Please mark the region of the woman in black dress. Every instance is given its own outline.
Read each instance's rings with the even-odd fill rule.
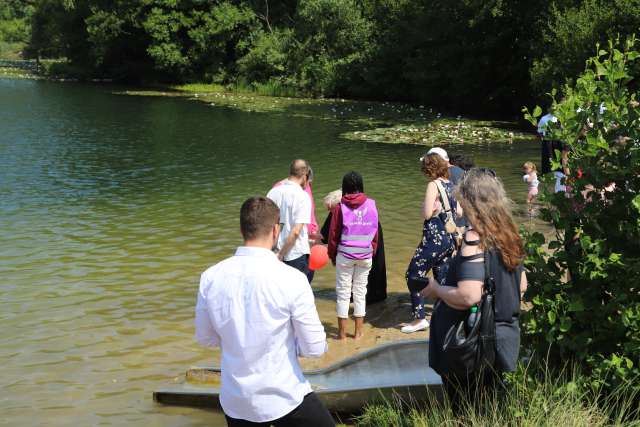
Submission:
[[[429,352],[429,364],[442,378],[445,389],[453,401],[454,408],[459,407],[461,396],[470,397],[478,385],[493,386],[501,375],[487,375],[483,378],[471,377],[461,378],[452,374],[449,363],[442,350],[445,336],[450,327],[466,317],[470,308],[480,302],[485,274],[484,263],[488,263],[489,269],[495,280],[496,363],[494,367],[497,374],[515,370],[520,344],[519,314],[521,297],[528,285],[522,262],[524,255],[523,245],[511,213],[510,205],[503,186],[492,171],[481,169],[472,169],[464,176],[456,190],[457,200],[461,205],[471,229],[465,235],[462,247],[452,262],[447,275],[443,280],[431,280],[422,293],[423,297],[437,299],[431,321]]]

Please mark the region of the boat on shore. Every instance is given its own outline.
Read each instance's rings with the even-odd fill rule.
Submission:
[[[428,340],[412,340],[387,343],[340,361],[325,368],[305,371],[305,376],[320,399],[332,413],[351,413],[360,412],[366,404],[384,401],[400,401],[408,403],[421,404],[434,397],[439,399],[442,395],[442,384],[440,376],[428,365]],[[157,390],[153,394],[154,400],[160,404],[197,407],[212,409],[221,409],[219,401],[220,368],[197,367],[187,370],[185,383],[177,387]]]

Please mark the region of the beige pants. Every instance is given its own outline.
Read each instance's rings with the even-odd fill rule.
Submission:
[[[357,317],[364,317],[366,310],[366,298],[368,275],[371,269],[372,263],[372,258],[360,260],[351,259],[346,257],[339,253],[336,258],[336,273],[337,317],[342,318],[348,318],[349,305],[351,294],[353,294],[354,310],[353,316]]]

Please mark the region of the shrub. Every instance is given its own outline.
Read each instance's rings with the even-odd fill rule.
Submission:
[[[548,204],[542,215],[555,227],[556,234],[547,241],[541,233],[527,235],[527,268],[529,272],[531,309],[524,314],[525,338],[539,354],[548,354],[552,361],[574,360],[584,367],[594,384],[610,387],[637,379],[640,371],[640,111],[630,70],[640,56],[634,49],[636,42],[632,36],[620,49],[618,43],[609,42],[609,50],[599,50],[597,55],[589,59],[585,70],[573,85],[565,86],[563,100],[556,99],[556,93],[552,92],[553,104],[551,110],[558,117],[561,127],[554,129],[552,137],[564,141],[571,147],[567,193],[551,194],[546,186],[541,193],[541,200]],[[533,124],[542,111],[537,106],[534,113],[525,115]]]
[[[370,41],[373,29],[372,23],[365,17],[357,1],[353,0],[304,0],[299,3],[296,20],[296,36],[300,41],[292,52],[291,65],[295,73],[295,77],[302,90],[318,96],[335,96],[345,92],[353,81],[360,74],[360,69],[371,48]]]
[[[254,44],[246,55],[238,60],[238,67],[240,76],[250,82],[265,82],[274,77],[278,77],[284,75],[286,68],[287,57],[293,37],[293,31],[289,29],[276,29],[272,32],[266,32],[260,31]]]

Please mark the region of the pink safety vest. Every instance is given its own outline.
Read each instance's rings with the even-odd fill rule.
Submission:
[[[344,256],[351,259],[364,259],[371,258],[373,254],[372,242],[378,230],[378,213],[374,199],[368,199],[356,209],[352,209],[341,202],[342,221],[343,220],[341,240],[338,246],[338,252]]]

